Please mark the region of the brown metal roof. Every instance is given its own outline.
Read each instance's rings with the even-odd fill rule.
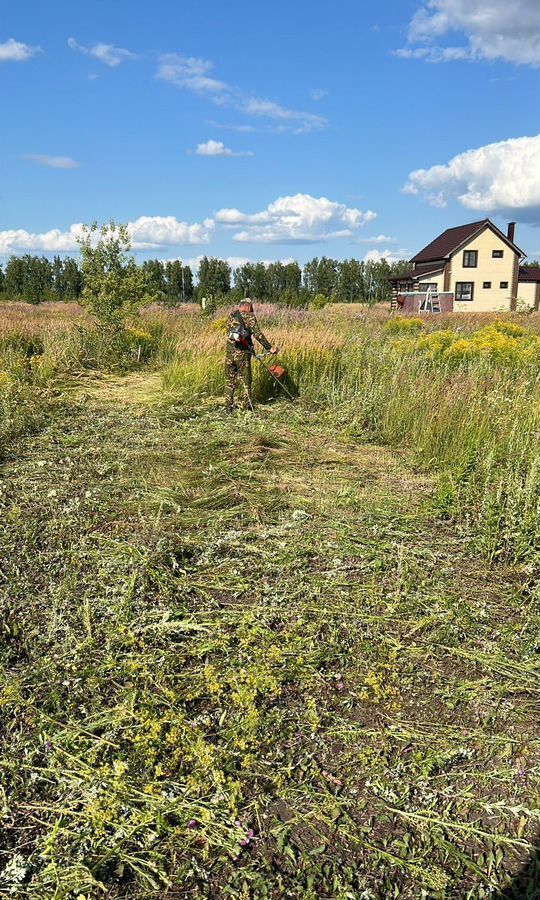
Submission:
[[[540,282],[540,267],[529,266],[519,267],[519,273],[518,282]]]
[[[416,273],[412,270],[390,277],[390,281],[398,282],[412,280]]]
[[[425,271],[415,271],[414,276],[416,280],[423,281],[431,276],[440,274],[444,272],[445,266],[440,265],[432,269]]]
[[[417,263],[448,258],[454,250],[483,228],[489,220],[485,219],[480,221],[447,229],[415,256],[411,261]]]
[[[490,226],[505,242],[509,246],[522,257],[524,255],[521,250],[488,219],[484,219],[479,221],[448,229],[441,234],[414,257],[410,262],[417,263],[422,263],[449,258],[452,253],[478,233],[486,226]]]

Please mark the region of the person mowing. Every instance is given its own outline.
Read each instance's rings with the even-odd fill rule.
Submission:
[[[234,405],[234,396],[239,378],[242,383],[246,394],[246,408],[253,410],[253,404],[251,387],[252,383],[251,360],[254,351],[253,344],[253,337],[259,342],[263,348],[273,355],[277,353],[277,348],[271,345],[259,327],[250,298],[245,298],[230,312],[227,323],[226,368],[226,412],[232,412]]]

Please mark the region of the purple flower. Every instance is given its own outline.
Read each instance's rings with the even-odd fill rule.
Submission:
[[[189,821],[188,826],[189,829],[193,829],[197,828],[197,824],[198,824],[196,820],[193,819]]]
[[[250,842],[254,837],[254,833],[253,829],[249,829],[246,833],[246,836],[241,840],[240,841],[240,845],[243,847],[248,846]]]

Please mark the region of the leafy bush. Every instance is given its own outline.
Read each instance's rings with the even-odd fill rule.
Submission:
[[[147,288],[145,271],[137,266],[134,258],[129,253],[131,246],[131,239],[126,225],[118,225],[112,222],[99,228],[96,223],[84,227],[82,236],[78,240],[82,258],[82,270],[84,285],[81,302],[102,327],[110,331],[121,330],[129,319],[136,315],[143,304],[150,302],[154,299]]]
[[[311,305],[313,309],[318,310],[322,309],[331,301],[329,297],[321,293],[317,293],[313,298]]]

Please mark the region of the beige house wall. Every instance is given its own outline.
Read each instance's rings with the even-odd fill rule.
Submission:
[[[444,291],[444,274],[442,272],[436,275],[427,276],[423,278],[417,280],[418,285],[422,284],[426,284],[437,285],[437,291]]]
[[[534,282],[523,282],[518,284],[517,297],[517,306],[518,310],[525,306],[532,309],[536,308],[537,299],[539,291],[538,290],[538,284]]]
[[[474,282],[473,301],[455,301],[454,306],[455,311],[486,311],[509,310],[511,306],[511,296],[517,256],[501,238],[487,226],[482,232],[457,251],[451,258],[451,279],[450,290],[456,293],[456,282]],[[465,250],[476,250],[478,255],[476,268],[463,267],[463,255]],[[492,250],[503,250],[503,258],[492,258]],[[500,288],[500,281],[508,282],[508,288]],[[483,288],[483,282],[491,282],[491,288]]]

